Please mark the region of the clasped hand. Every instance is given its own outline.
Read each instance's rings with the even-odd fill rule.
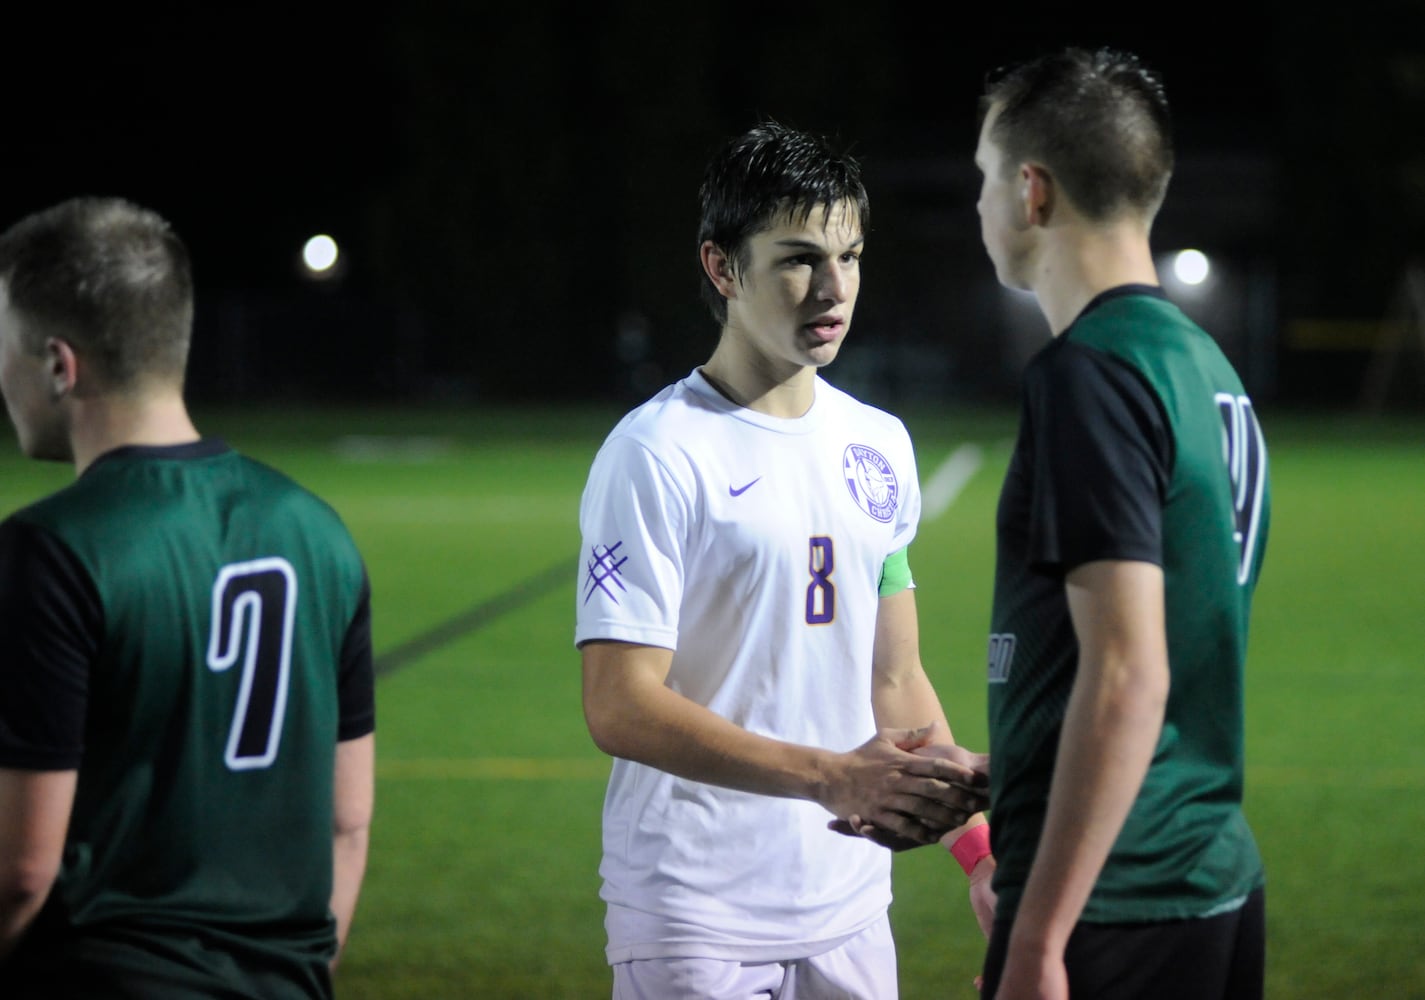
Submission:
[[[852,836],[864,836],[891,849],[903,849],[933,843],[988,806],[988,756],[968,751],[944,739],[944,728],[936,724],[917,730],[883,730],[857,749],[841,755],[839,776],[831,781],[822,804],[838,818],[828,825],[836,832]]]

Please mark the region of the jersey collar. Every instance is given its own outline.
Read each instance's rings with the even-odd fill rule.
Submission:
[[[1168,296],[1161,286],[1144,284],[1126,284],[1107,289],[1095,296],[1080,312],[1064,332],[1068,333],[1078,322],[1091,312],[1107,302],[1118,298],[1130,296],[1148,296],[1167,301]]]
[[[123,445],[110,450],[97,457],[85,470],[86,474],[95,467],[110,460],[119,460],[129,458],[140,458],[174,460],[180,461],[210,458],[223,454],[230,450],[226,442],[218,438],[205,438],[198,441],[166,446],[146,445]]]

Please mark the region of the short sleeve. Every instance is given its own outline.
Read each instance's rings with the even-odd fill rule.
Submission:
[[[83,753],[89,670],[100,647],[103,624],[102,607],[92,581],[75,555],[50,532],[12,519],[0,526],[0,636],[4,637],[4,654],[0,661],[0,766],[34,770],[70,770],[78,767]]]
[[[609,439],[595,457],[581,502],[580,515],[582,546],[576,602],[576,646],[591,640],[606,639],[676,649],[686,556],[686,528],[691,522],[689,501],[668,469],[644,444],[624,435]]]
[[[910,441],[909,435],[902,425],[899,430],[905,439],[905,452],[908,465],[897,506],[894,537],[892,541],[893,551],[907,548],[917,534],[922,508],[922,499],[914,448]]]
[[[1084,563],[1110,558],[1162,564],[1161,521],[1171,469],[1171,433],[1156,395],[1131,366],[1103,352],[1069,343],[1054,344],[1025,374],[1026,409],[1035,440],[1028,559],[1039,570],[1063,574]]]
[[[369,579],[363,570],[363,581],[357,609],[349,626],[342,646],[338,678],[339,723],[337,739],[344,741],[358,738],[375,731],[374,669],[371,630],[371,599]]]

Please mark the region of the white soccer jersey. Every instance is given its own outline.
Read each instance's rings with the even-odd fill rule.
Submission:
[[[843,751],[858,747],[876,732],[871,703],[871,664],[881,571],[887,555],[907,545],[915,533],[921,502],[911,441],[900,420],[816,379],[814,406],[800,419],[778,419],[735,406],[695,371],[626,416],[608,436],[593,464],[580,508],[583,551],[575,643],[602,638],[674,649],[668,686],[748,730],[786,741]],[[630,761],[615,759],[604,807],[603,898],[608,902],[609,962],[656,957],[704,957],[765,961],[814,955],[859,931],[884,912],[890,901],[890,854],[880,846],[827,831],[830,815],[816,803],[749,794],[683,779]]]

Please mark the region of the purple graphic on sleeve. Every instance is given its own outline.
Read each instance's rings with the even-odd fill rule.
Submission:
[[[846,449],[843,460],[843,469],[848,490],[860,509],[878,521],[889,522],[895,515],[899,494],[898,480],[887,460],[872,447],[851,443]]]
[[[615,555],[622,544],[621,540],[612,546],[594,545],[591,549],[591,556],[587,568],[588,574],[586,582],[585,605],[597,590],[601,590],[617,605],[619,597],[610,587],[617,587],[619,591],[627,591],[619,577],[621,568],[628,558]]]

